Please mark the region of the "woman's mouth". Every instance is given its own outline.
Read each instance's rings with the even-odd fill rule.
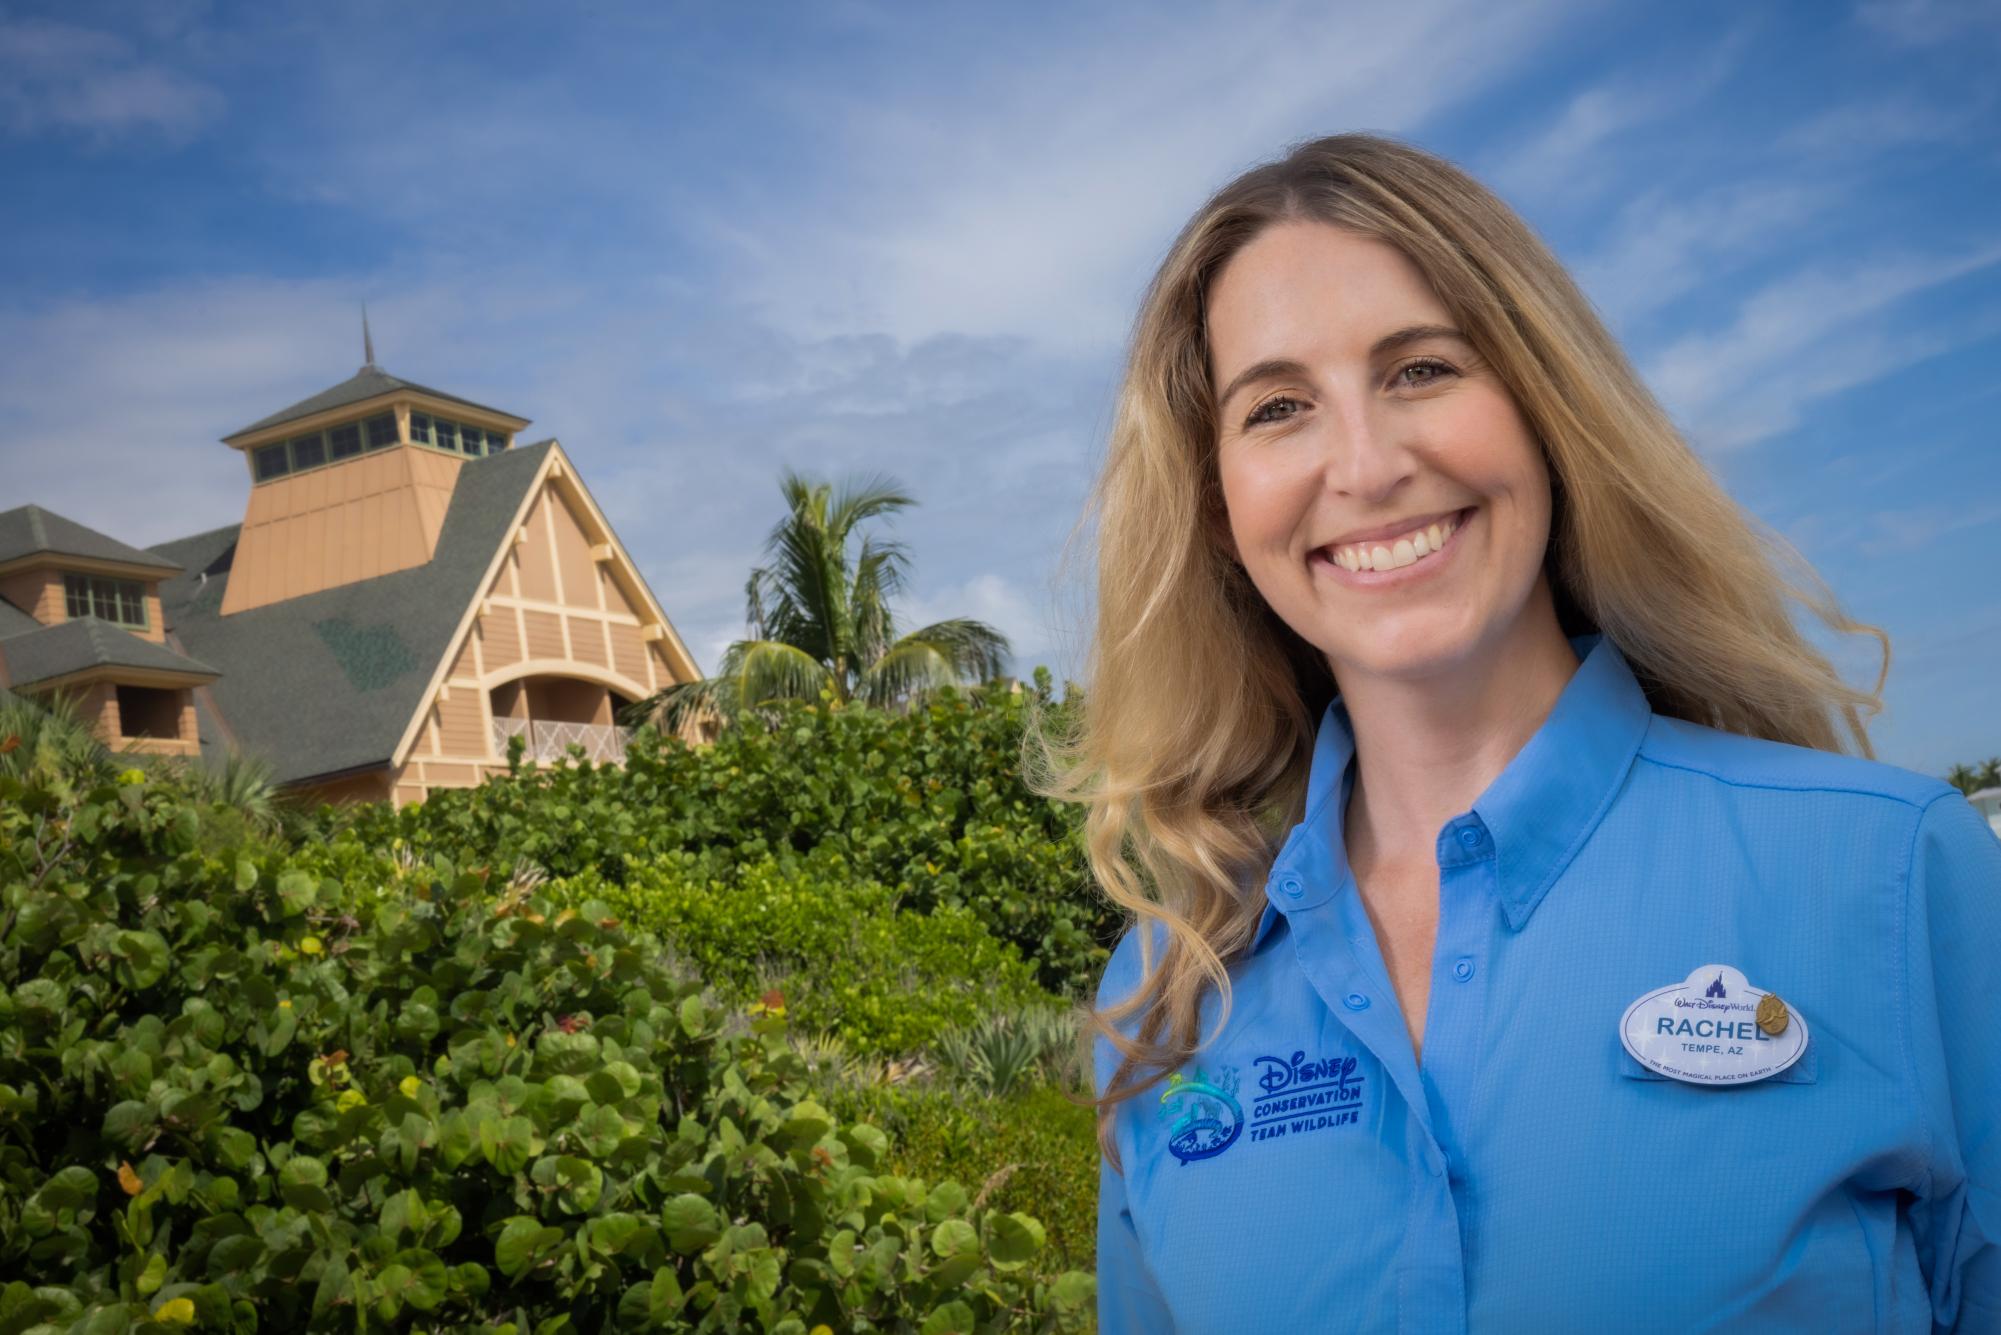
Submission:
[[[1310,567],[1356,587],[1381,587],[1406,583],[1433,571],[1457,549],[1460,530],[1475,516],[1479,508],[1472,505],[1444,520],[1391,537],[1315,549],[1307,558]]]

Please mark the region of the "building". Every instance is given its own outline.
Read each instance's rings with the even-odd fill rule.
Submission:
[[[1998,837],[2001,837],[2001,787],[1990,787],[1969,794],[1968,799],[1985,818]]]
[[[629,730],[615,723],[616,710],[700,672],[557,440],[515,445],[528,420],[388,375],[370,361],[354,377],[223,438],[241,457],[249,489],[242,522],[139,549],[31,503],[0,512],[0,687],[30,698],[60,689],[76,695],[97,733],[114,748],[205,758],[241,752],[267,758],[279,786],[316,799],[420,800],[433,788],[471,786],[505,768],[508,739],[521,735],[531,761],[561,758],[576,743],[595,761],[619,762]]]

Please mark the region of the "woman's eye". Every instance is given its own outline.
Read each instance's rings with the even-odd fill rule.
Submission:
[[[1433,382],[1445,375],[1456,374],[1450,366],[1440,361],[1429,359],[1422,359],[1413,362],[1400,369],[1396,375],[1400,377],[1411,371],[1420,370],[1428,371],[1433,373],[1413,379],[1406,379],[1401,382],[1406,387],[1422,386]]]
[[[1296,408],[1301,406],[1298,400],[1282,395],[1258,405],[1244,422],[1247,427],[1285,419],[1295,415],[1295,413],[1271,414],[1266,411],[1280,405],[1289,404]]]

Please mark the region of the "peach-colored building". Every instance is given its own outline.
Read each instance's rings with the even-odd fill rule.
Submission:
[[[573,743],[598,762],[620,762],[628,734],[616,712],[669,685],[699,678],[696,665],[557,440],[515,446],[526,420],[385,374],[371,362],[348,380],[224,438],[241,456],[250,488],[243,522],[138,550],[32,504],[0,513],[0,687],[28,697],[62,687],[78,694],[100,735],[113,746],[216,758],[233,750],[267,757],[281,786],[323,799],[420,800],[433,788],[470,786],[505,768],[509,738],[522,736],[528,761],[561,758]]]

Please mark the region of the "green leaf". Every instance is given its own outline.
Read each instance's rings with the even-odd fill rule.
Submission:
[[[932,1231],[931,1246],[935,1254],[942,1259],[969,1252],[977,1252],[979,1245],[978,1234],[972,1225],[962,1219],[947,1219]]]
[[[510,1279],[518,1279],[550,1254],[563,1240],[563,1230],[542,1225],[539,1220],[529,1216],[515,1216],[505,1223],[495,1245],[495,1262],[500,1271]]]
[[[988,1223],[988,1240],[989,1258],[996,1269],[1007,1270],[1016,1269],[1033,1257],[1044,1246],[1045,1236],[1041,1224],[1032,1217],[1019,1212],[990,1216]]]
[[[133,991],[151,987],[165,975],[171,961],[171,953],[164,939],[158,934],[149,930],[133,931],[120,931],[114,939],[110,952],[119,962],[113,971],[121,985]]]
[[[662,1223],[668,1237],[669,1244],[677,1253],[690,1254],[699,1251],[715,1241],[721,1234],[720,1220],[714,1207],[701,1196],[685,1192],[668,1200],[662,1208]]]
[[[976,1327],[975,1314],[965,1302],[952,1301],[935,1308],[920,1327],[921,1335],[972,1335]]]

